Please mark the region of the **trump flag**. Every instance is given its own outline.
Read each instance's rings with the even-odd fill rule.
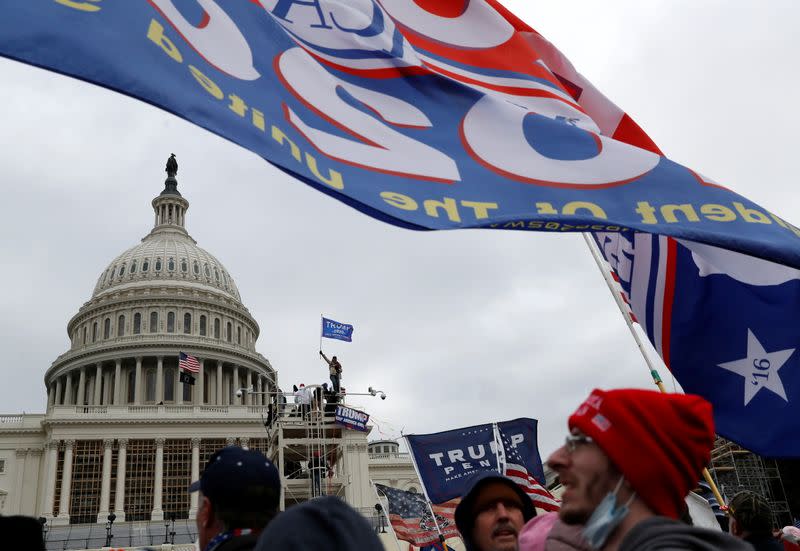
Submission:
[[[687,240],[629,232],[596,234],[595,238],[605,259],[609,263],[634,318],[641,326],[656,350],[686,392],[702,395],[712,403],[717,433],[763,455],[781,457],[800,457],[800,441],[797,437],[797,422],[800,414],[800,271],[777,264]]]
[[[552,232],[618,231],[625,228],[712,244],[800,268],[800,231],[772,213],[705,176],[667,159],[634,121],[583,78],[553,44],[493,0],[150,0],[146,2],[99,0],[0,1],[0,55],[92,82],[151,103],[247,148],[299,180],[378,219],[412,229],[486,228]]]
[[[436,433],[420,435],[406,435],[408,444],[427,494],[432,503],[444,503],[462,496],[468,489],[472,475],[482,471],[493,471],[500,472],[513,479],[529,495],[536,506],[548,510],[559,509],[558,501],[543,487],[544,475],[537,443],[537,420],[528,418],[496,423],[497,433],[493,424],[485,424]]]
[[[322,317],[321,336],[325,338],[340,340],[347,342],[352,342],[352,335],[354,330],[354,326],[349,324],[344,324],[331,319],[329,319]]]

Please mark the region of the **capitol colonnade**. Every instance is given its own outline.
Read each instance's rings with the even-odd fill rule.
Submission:
[[[50,440],[46,446],[44,493],[39,513],[56,525],[66,524],[105,523],[108,515],[114,512],[117,522],[194,518],[197,511],[197,493],[189,494],[187,490],[190,483],[200,477],[201,467],[215,451],[226,445],[238,445],[266,450],[267,438],[254,437],[177,438],[158,436],[154,438],[123,438]]]
[[[64,368],[51,375],[48,386],[48,408],[55,406],[115,406],[169,404],[180,405],[237,405],[236,390],[242,388],[252,388],[259,392],[275,392],[276,388],[272,373],[264,368],[235,363],[228,359],[203,358],[199,356],[200,372],[192,375],[196,380],[194,385],[187,385],[179,382],[178,356],[146,355],[94,362],[76,367]],[[267,400],[263,394],[245,397],[246,405],[266,405]],[[197,353],[187,349],[187,353]]]

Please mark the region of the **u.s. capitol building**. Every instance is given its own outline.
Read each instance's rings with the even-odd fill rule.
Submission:
[[[368,443],[365,433],[347,430],[318,415],[305,420],[288,408],[267,430],[264,425],[270,396],[279,388],[276,369],[255,349],[260,327],[243,303],[233,277],[213,255],[197,245],[185,228],[189,203],[177,189],[177,165],[172,160],[163,191],[152,201],[154,227],[139,243],[119,255],[101,272],[90,298],[66,324],[71,346],[43,373],[48,406],[44,414],[6,414],[0,416],[0,515],[22,514],[41,518],[47,532],[49,549],[100,548],[112,534],[114,547],[160,544],[158,540],[190,541],[198,495],[186,492],[191,481],[196,480],[209,455],[230,443],[263,451],[278,463],[283,479],[282,508],[313,497],[306,461],[317,450],[331,463],[331,475],[324,480],[323,493],[338,495],[370,517],[378,500],[369,480],[413,491],[421,489],[409,459],[392,440]],[[179,382],[178,352],[194,355],[201,365],[194,386]],[[251,389],[238,397],[238,389]]]

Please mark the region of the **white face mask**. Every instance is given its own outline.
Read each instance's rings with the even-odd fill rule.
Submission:
[[[635,497],[635,492],[624,506],[617,507],[617,494],[621,488],[624,477],[621,477],[614,491],[609,493],[598,506],[584,526],[583,535],[589,546],[594,549],[600,549],[605,543],[614,530],[629,513],[629,506]]]

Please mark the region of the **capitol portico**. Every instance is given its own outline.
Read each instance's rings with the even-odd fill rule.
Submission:
[[[178,190],[177,163],[170,159],[163,191],[152,200],[153,228],[139,243],[119,255],[100,274],[90,298],[66,324],[71,347],[54,361],[43,377],[49,404],[45,413],[0,415],[0,513],[43,517],[49,526],[105,523],[112,514],[117,524],[194,518],[198,496],[185,491],[213,452],[230,443],[258,449],[282,462],[283,452],[274,448],[282,439],[264,429],[270,395],[278,390],[276,371],[256,349],[260,327],[243,303],[233,277],[215,257],[200,247],[185,229],[189,203]],[[332,440],[322,444],[335,467],[329,486],[357,508],[372,507],[377,500],[369,485],[369,469],[387,469],[386,456],[371,462],[365,434],[328,424],[319,432]],[[409,460],[393,448],[395,466],[387,476],[404,488],[419,487]],[[296,480],[305,476],[281,464],[282,477],[295,494],[281,497],[284,507],[314,496],[301,493]],[[178,359],[180,351],[198,358],[200,366],[193,385],[181,383]],[[367,466],[363,473],[344,472],[356,465]],[[307,437],[291,441],[296,453]],[[294,467],[303,470],[302,457],[295,457]],[[376,471],[376,481],[390,482]],[[293,420],[293,431],[305,430]],[[238,389],[252,389],[239,398]]]

